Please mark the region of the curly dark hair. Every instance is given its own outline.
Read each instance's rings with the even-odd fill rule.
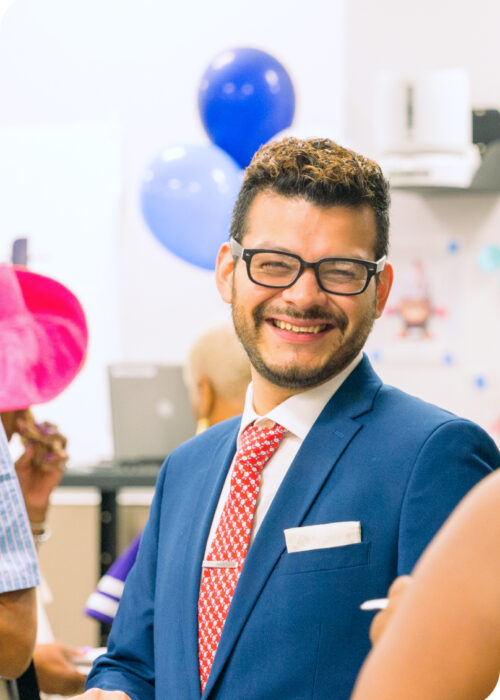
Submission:
[[[246,170],[242,186],[233,211],[231,226],[231,236],[241,243],[245,232],[246,219],[250,207],[258,192],[269,191],[287,197],[300,197],[320,207],[330,207],[336,205],[355,207],[367,204],[373,208],[376,224],[375,260],[388,253],[390,193],[389,184],[377,163],[353,151],[344,148],[329,139],[319,138],[300,139],[289,137],[262,146],[255,154]]]

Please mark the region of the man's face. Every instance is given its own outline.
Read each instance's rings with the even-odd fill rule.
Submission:
[[[231,304],[235,329],[248,354],[253,367],[254,384],[261,378],[273,385],[287,389],[300,390],[320,384],[338,373],[356,357],[364,345],[375,319],[382,313],[392,283],[392,271],[389,265],[381,274],[378,286],[373,278],[364,293],[354,296],[341,296],[328,293],[319,288],[313,269],[306,269],[291,287],[284,289],[262,287],[249,280],[244,261],[238,260],[234,266],[230,247],[226,243],[220,251],[217,266],[217,282],[222,298]],[[271,249],[297,254],[306,261],[313,262],[326,257],[342,257],[373,261],[376,230],[373,210],[368,206],[353,208],[342,206],[322,208],[299,198],[287,198],[267,191],[257,195],[248,212],[246,233],[242,242],[243,247]]]

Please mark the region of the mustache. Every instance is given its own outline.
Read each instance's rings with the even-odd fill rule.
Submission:
[[[348,319],[345,313],[340,309],[335,313],[330,310],[326,312],[321,306],[311,306],[310,308],[300,311],[293,307],[288,307],[280,308],[269,306],[264,302],[256,307],[253,313],[254,322],[256,326],[261,325],[268,317],[284,315],[294,319],[305,321],[321,319],[323,323],[328,323],[337,327],[344,333],[348,325]]]

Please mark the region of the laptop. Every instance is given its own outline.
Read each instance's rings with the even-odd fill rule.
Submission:
[[[108,372],[114,451],[114,461],[123,464],[160,464],[168,454],[183,442],[194,435],[196,427],[187,389],[183,381],[182,366],[178,365],[144,364],[120,364],[109,365]]]

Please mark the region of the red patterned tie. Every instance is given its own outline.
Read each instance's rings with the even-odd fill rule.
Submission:
[[[260,475],[264,466],[276,450],[283,436],[285,430],[280,424],[275,424],[271,427],[258,427],[250,424],[242,434],[231,478],[229,494],[223,509],[218,526],[204,565],[200,588],[198,615],[199,635],[199,657],[201,688],[203,692],[209,675],[233,595],[245,560],[260,483]]]

